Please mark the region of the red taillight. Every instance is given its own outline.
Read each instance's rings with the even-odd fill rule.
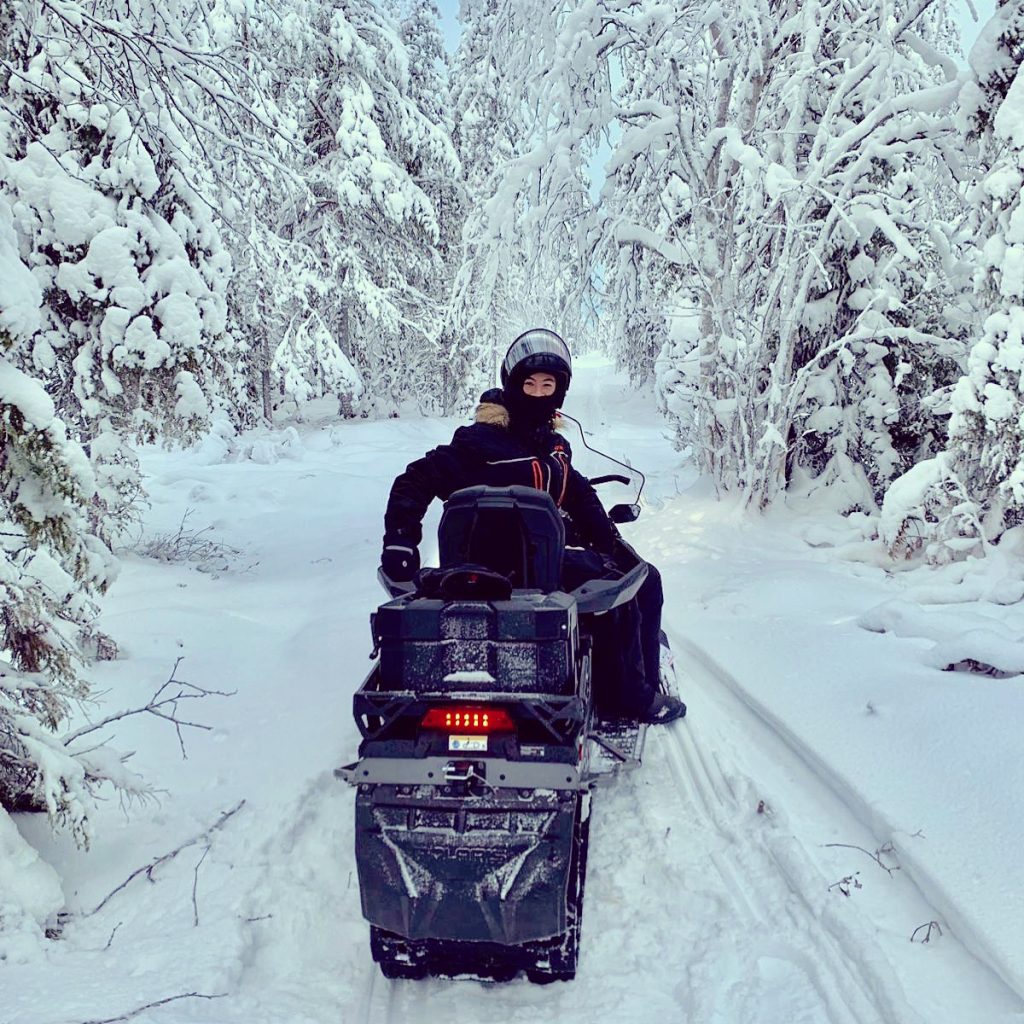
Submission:
[[[469,707],[453,706],[449,707],[435,707],[428,710],[421,722],[422,728],[450,732],[481,734],[514,731],[514,724],[508,712],[501,708]]]

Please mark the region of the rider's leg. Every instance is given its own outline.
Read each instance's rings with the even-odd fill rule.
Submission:
[[[663,594],[661,575],[655,566],[648,562],[648,575],[635,600],[641,616],[640,635],[646,678],[653,690],[648,708],[642,717],[650,723],[664,723],[683,717],[686,713],[686,705],[677,696],[657,692],[660,670],[661,650],[660,641]]]
[[[599,616],[584,615],[580,626],[594,638],[592,675],[595,706],[600,714],[610,717],[640,717],[649,707],[657,686],[657,669],[652,677],[646,677],[641,639],[641,616],[635,600]],[[606,561],[589,550],[566,549],[563,567],[563,586],[569,591],[590,580],[606,576]]]
[[[648,563],[648,575],[637,594],[636,603],[641,616],[640,639],[646,679],[656,687],[660,671],[660,640],[662,609],[664,600],[661,574],[653,564]]]

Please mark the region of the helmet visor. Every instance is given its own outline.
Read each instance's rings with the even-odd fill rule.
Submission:
[[[571,373],[571,357],[565,342],[554,332],[544,329],[535,329],[526,332],[518,337],[511,345],[502,363],[501,371],[503,380],[507,378],[519,363],[531,356],[547,355],[564,362],[566,372]]]

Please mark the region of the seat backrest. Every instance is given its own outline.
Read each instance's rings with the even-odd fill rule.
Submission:
[[[564,525],[552,498],[546,491],[520,486],[497,488],[478,486],[454,492],[445,504],[439,528],[440,565],[442,570],[468,564],[483,566],[508,577],[515,589],[533,589],[550,592],[560,589],[565,539]]]

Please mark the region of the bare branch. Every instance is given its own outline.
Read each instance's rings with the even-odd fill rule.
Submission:
[[[173,850],[156,858],[132,872],[122,883],[109,893],[91,910],[85,916],[92,916],[101,910],[115,895],[123,890],[136,878],[144,873],[150,882],[154,882],[153,873],[157,868],[173,860],[183,851],[211,838],[217,832],[245,805],[246,801],[243,799],[231,809],[222,813],[219,819],[207,829],[183,843]]]
[[[202,854],[194,869],[194,875],[192,891],[192,899],[194,922],[194,927],[198,927],[199,923],[199,916],[197,900],[197,891],[199,870],[211,850],[211,846],[207,845],[204,849]]]
[[[846,897],[850,896],[853,890],[863,888],[863,884],[859,881],[859,877],[860,872],[855,872],[833,883],[828,887],[828,891],[836,890]]]
[[[921,940],[922,944],[931,942],[933,932],[939,936],[943,935],[941,927],[937,921],[932,920],[916,927],[910,937],[910,941],[914,942],[921,931],[925,929],[925,935]]]
[[[116,1024],[116,1022],[126,1021],[138,1016],[147,1010],[168,1004],[172,1002],[184,999],[200,999],[211,1000],[224,998],[228,993],[209,994],[194,992],[189,992],[163,998],[145,1004],[118,1016],[99,1019],[91,1019],[80,1023],[83,1024]]]
[[[175,662],[169,677],[156,691],[145,705],[113,713],[96,722],[84,726],[64,736],[62,742],[66,748],[80,738],[103,728],[116,721],[139,714],[149,714],[173,723],[182,749],[183,758],[187,759],[181,728],[191,728],[209,731],[212,727],[202,723],[185,720],[179,716],[179,701],[202,699],[209,696],[232,696],[238,691],[221,691],[202,687],[176,678],[176,671],[184,657],[179,657]]]
[[[935,0],[918,0],[911,7],[894,29],[893,34],[893,38],[898,40],[907,29],[912,25],[934,4]]]
[[[888,842],[876,849],[873,853],[860,846],[850,844],[836,843],[822,844],[826,848],[845,848],[860,851],[870,858],[891,876],[900,869],[899,865],[890,866],[881,859],[883,855],[895,857],[896,852],[892,843]]]

